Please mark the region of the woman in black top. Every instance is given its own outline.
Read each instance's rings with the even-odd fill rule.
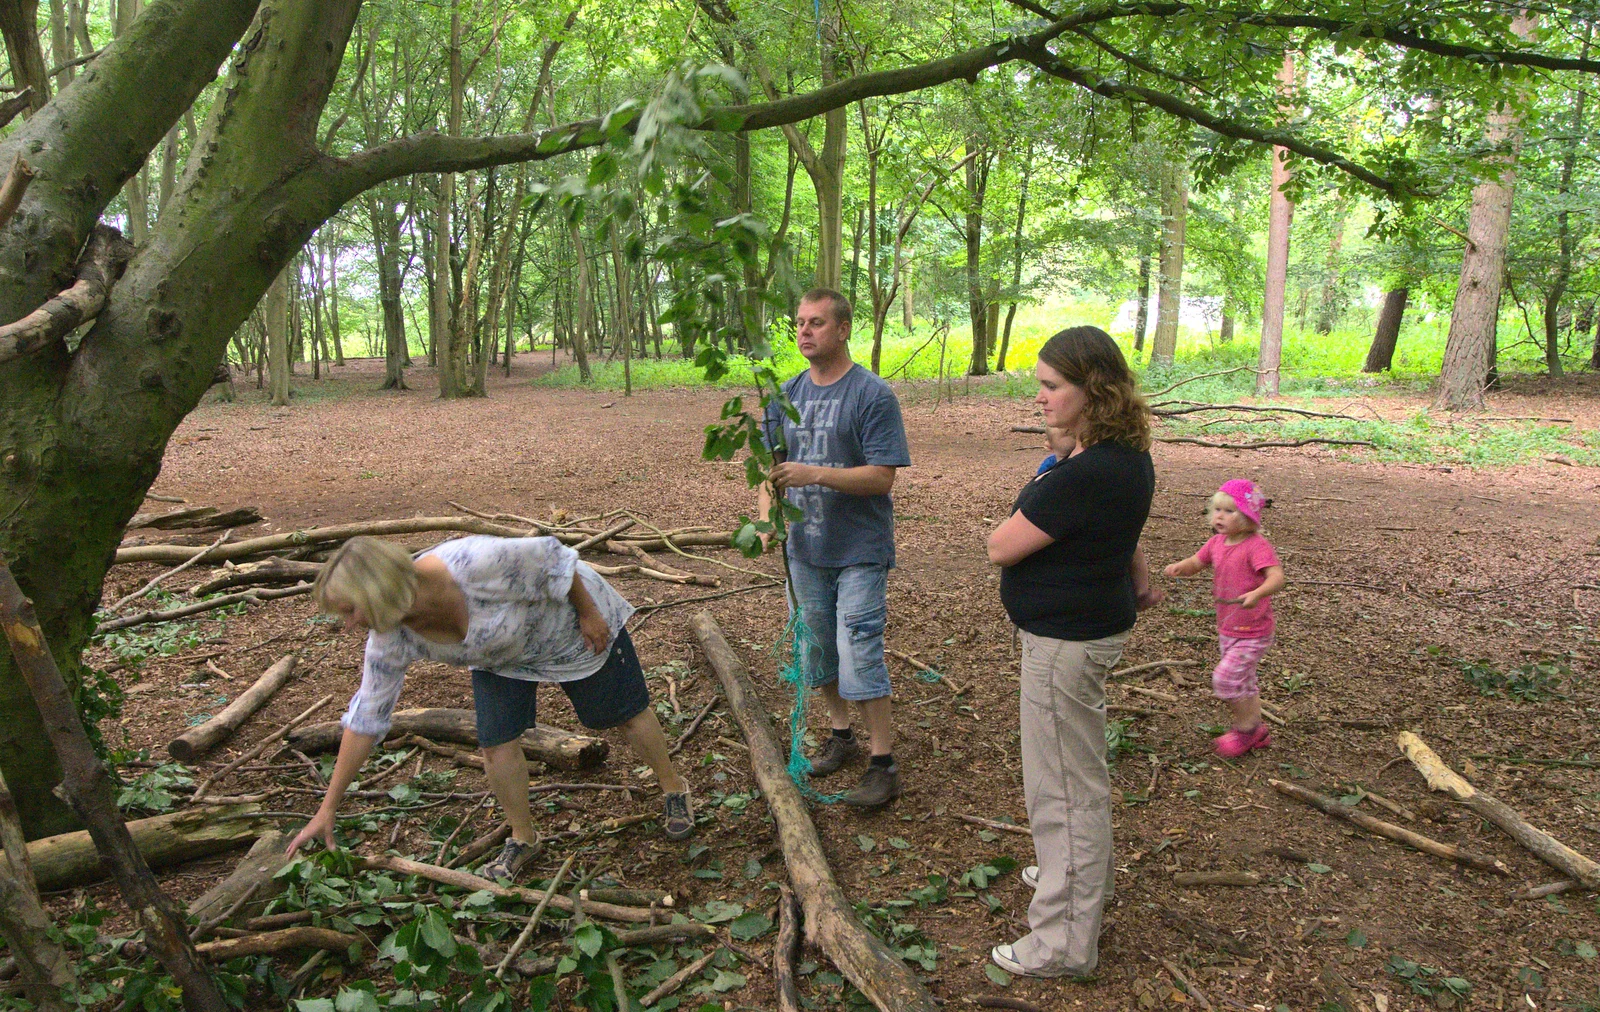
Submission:
[[[1075,448],[1033,479],[1019,494],[1012,514],[988,539],[989,559],[1002,567],[1001,598],[1022,639],[1021,716],[1025,797],[1039,864],[1023,873],[1035,892],[1029,911],[1030,933],[1013,944],[995,946],[991,959],[1010,973],[1040,976],[1087,975],[1096,968],[1103,907],[1111,895],[1113,877],[1109,772],[1106,765],[1104,679],[1119,657],[1139,610],[1157,602],[1138,542],[1149,513],[1154,487],[1149,414],[1121,351],[1103,330],[1085,326],[1060,331],[1041,348],[1037,369],[1045,425],[1074,435]]]

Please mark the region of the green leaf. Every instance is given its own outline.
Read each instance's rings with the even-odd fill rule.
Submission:
[[[754,858],[746,860],[743,869],[744,877],[749,880],[754,880],[760,878],[762,871],[762,867],[760,861]]]
[[[326,998],[318,998],[316,999],[297,999],[294,1003],[298,1012],[336,1012],[334,1000]]]
[[[1010,985],[1012,979],[1011,975],[992,963],[987,963],[984,968],[986,977],[994,983],[1002,987]]]
[[[441,957],[448,958],[454,955],[458,946],[444,917],[437,909],[431,909],[419,926],[419,934],[422,942]]]
[[[335,1012],[379,1012],[379,1005],[376,997],[373,993],[363,990],[347,988],[343,988],[339,991],[334,1004]]]
[[[747,984],[747,979],[744,975],[724,970],[718,970],[716,976],[711,985],[712,989],[720,993],[724,993],[742,988]]]
[[[856,838],[856,842],[863,853],[869,853],[876,849],[877,844],[874,838],[866,834],[859,834]]]
[[[1596,947],[1593,943],[1586,941],[1576,943],[1574,947],[1574,954],[1585,961],[1594,961],[1597,957],[1597,951]]]
[[[1306,865],[1307,870],[1317,874],[1329,874],[1333,869],[1329,866],[1317,863],[1311,863]]]
[[[1346,935],[1346,944],[1353,949],[1361,949],[1366,947],[1368,943],[1368,937],[1358,928],[1354,928]]]
[[[749,941],[760,937],[772,930],[773,924],[770,918],[759,912],[751,911],[732,921],[729,925],[729,930],[732,937],[739,941]]]
[[[691,907],[690,916],[703,923],[721,923],[731,921],[744,913],[744,908],[741,904],[727,902],[719,899],[711,899],[706,902],[703,907]]]
[[[604,938],[600,928],[591,922],[581,926],[574,932],[572,940],[576,948],[591,958],[598,955],[604,943]]]
[[[909,842],[902,838],[894,837],[889,839],[888,843],[892,847],[899,850],[905,850],[910,848]]]

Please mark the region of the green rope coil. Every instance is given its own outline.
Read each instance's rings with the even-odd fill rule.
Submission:
[[[823,794],[811,786],[811,763],[804,753],[804,739],[807,728],[807,702],[814,690],[807,683],[805,676],[804,652],[817,647],[815,637],[804,622],[800,610],[795,607],[772,653],[775,658],[787,656],[787,660],[779,670],[780,677],[795,686],[795,700],[790,722],[791,738],[788,771],[792,781],[803,796],[812,801],[831,805],[844,797],[843,793]]]

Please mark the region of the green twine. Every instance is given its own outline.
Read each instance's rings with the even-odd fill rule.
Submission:
[[[816,640],[803,619],[797,605],[792,611],[785,628],[774,648],[774,658],[783,656],[786,640],[788,659],[779,672],[781,678],[795,686],[795,701],[791,717],[791,738],[788,771],[792,781],[803,796],[812,801],[824,804],[832,804],[843,798],[844,793],[822,794],[811,786],[811,763],[804,753],[803,745],[807,726],[806,714],[808,698],[814,690],[808,685],[804,673],[804,652],[816,647]]]

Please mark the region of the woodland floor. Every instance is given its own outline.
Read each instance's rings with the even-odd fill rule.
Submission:
[[[1273,729],[1274,746],[1236,763],[1215,759],[1206,727],[1224,721],[1208,687],[1215,646],[1206,583],[1161,580],[1170,597],[1138,621],[1122,664],[1172,657],[1198,660],[1183,688],[1164,677],[1145,684],[1181,698],[1176,705],[1110,688],[1110,701],[1158,711],[1133,720],[1114,770],[1117,890],[1095,983],[1019,980],[1002,989],[984,973],[990,945],[1020,936],[1029,894],[1012,870],[975,896],[897,911],[939,947],[929,986],[942,997],[1001,992],[1054,1008],[1151,1008],[1184,1004],[1157,960],[1176,962],[1212,1000],[1235,1008],[1311,1010],[1330,1000],[1320,977],[1331,964],[1377,1012],[1435,1007],[1390,969],[1397,958],[1470,981],[1469,1008],[1596,1008],[1600,914],[1592,894],[1514,902],[1514,888],[1560,878],[1495,829],[1437,801],[1394,745],[1394,730],[1414,728],[1454,767],[1581,852],[1600,854],[1600,768],[1530,766],[1492,758],[1600,759],[1599,593],[1574,586],[1600,582],[1600,474],[1554,464],[1492,470],[1358,462],[1315,448],[1242,452],[1158,445],[1158,489],[1145,540],[1153,568],[1191,553],[1206,536],[1201,509],[1222,479],[1248,475],[1274,499],[1266,529],[1285,561],[1291,587],[1279,600],[1279,641],[1262,667],[1266,696],[1291,723]],[[751,504],[739,466],[701,461],[702,429],[727,395],[707,390],[621,395],[530,387],[546,359],[528,356],[481,401],[439,402],[430,372],[414,369],[408,394],[375,391],[382,362],[355,362],[277,410],[242,383],[239,403],[205,403],[177,431],[153,491],[225,508],[255,504],[270,520],[249,534],[346,521],[454,513],[449,503],[543,518],[559,507],[578,517],[625,505],[664,525],[730,526]],[[1004,854],[1031,864],[1028,839],[960,823],[957,813],[1024,821],[1017,713],[1017,650],[982,543],[1042,456],[1036,438],[1007,431],[1036,419],[1029,401],[975,396],[935,405],[930,387],[901,388],[914,462],[895,486],[899,567],[890,578],[888,646],[920,656],[969,690],[922,682],[894,659],[905,797],[877,814],[816,806],[812,814],[846,895],[880,909],[926,885],[932,872],[951,880]],[[344,700],[358,681],[361,640],[320,622],[303,596],[199,625],[205,644],[147,664],[108,740],[165,757],[164,744],[231,690],[224,682],[188,687],[205,652],[235,676],[232,692],[299,641],[314,662],[236,737],[248,745],[326,692]],[[619,881],[770,911],[783,863],[761,801],[740,804],[754,787],[734,723],[715,715],[680,757],[702,812],[695,858],[645,825],[606,840],[600,850]],[[1362,784],[1419,813],[1418,831],[1501,857],[1515,874],[1507,881],[1356,832],[1266,786],[1273,776],[1335,795]],[[655,612],[635,636],[658,702],[674,674],[683,723],[712,695],[716,683],[685,624],[697,605]],[[706,604],[762,683],[770,711],[788,712],[769,651],[783,624],[782,596],[767,589]],[[1481,696],[1455,663],[1482,659],[1504,673],[1539,660],[1565,665],[1558,696],[1531,703]],[[1594,386],[1582,378],[1561,388],[1518,387],[1494,397],[1494,415],[1561,415],[1600,425]],[[415,668],[401,705],[471,706],[465,671]],[[645,802],[589,793],[535,815],[551,828],[655,807],[653,791]],[[1256,870],[1265,884],[1249,889],[1177,889],[1176,870]],[[186,901],[232,867],[228,857],[166,874],[167,887]],[[706,591],[624,577],[617,585],[637,605]],[[747,966],[749,986],[729,996],[742,1006],[773,1007],[769,973]],[[610,761],[585,779],[640,783],[624,745],[616,740]],[[420,819],[400,833],[399,852],[430,857],[438,841]],[[563,695],[546,691],[542,717],[559,726],[579,728]],[[115,569],[107,599],[160,571],[152,566]],[[1313,719],[1392,718],[1394,729],[1361,731]],[[735,585],[750,578],[705,563],[672,560]],[[1371,397],[1383,413],[1414,411],[1421,401]],[[824,1001],[839,994],[814,973],[806,992]],[[228,794],[264,786],[242,774],[218,788]],[[548,852],[536,874],[548,877],[565,855]],[[455,783],[476,791],[482,776],[466,768]],[[311,812],[314,795],[272,803]],[[388,827],[357,847],[384,850]],[[349,976],[385,980],[383,969],[354,968]],[[227,759],[227,746],[199,766],[203,774]],[[775,573],[771,556],[747,565]]]

